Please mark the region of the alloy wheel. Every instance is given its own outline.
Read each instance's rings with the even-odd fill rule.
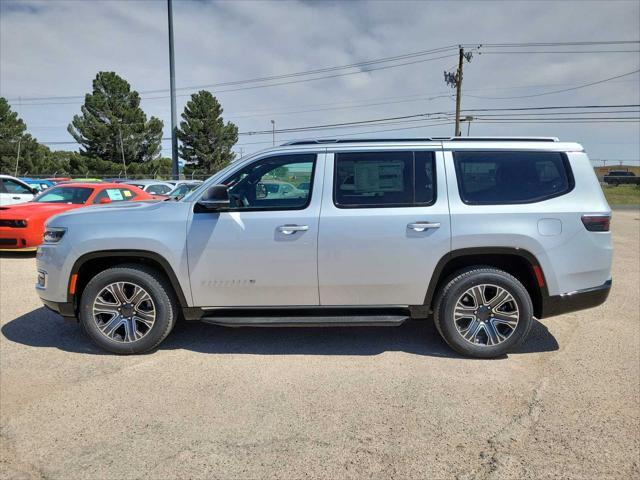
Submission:
[[[101,290],[93,302],[93,318],[100,332],[109,339],[124,343],[129,343],[140,340],[150,332],[156,320],[156,311],[154,303],[148,292],[140,286],[131,282],[116,282],[108,285]]]
[[[470,288],[461,295],[456,303],[454,311],[454,324],[459,334],[469,343],[480,346],[493,346],[503,343],[516,331],[520,315],[516,300],[506,289],[494,284],[481,284]]]

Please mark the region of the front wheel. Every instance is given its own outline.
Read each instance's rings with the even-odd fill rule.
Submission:
[[[531,299],[525,287],[513,276],[503,271],[487,267],[479,267],[459,272],[453,276],[439,292],[434,307],[434,322],[439,332],[447,343],[456,351],[467,356],[482,358],[491,358],[504,355],[518,345],[527,335],[533,323],[533,309]]]
[[[146,352],[155,348],[163,341],[173,328],[177,317],[177,304],[170,285],[162,274],[151,268],[141,265],[132,264],[119,266],[102,271],[90,280],[83,292],[80,302],[79,316],[82,327],[94,343],[104,350],[119,354],[137,354]]]

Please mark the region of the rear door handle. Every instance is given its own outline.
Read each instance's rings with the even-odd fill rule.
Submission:
[[[12,197],[13,200],[19,200],[22,198],[18,196],[15,197]]]
[[[413,223],[408,223],[407,228],[418,232],[422,232],[428,229],[436,229],[440,227],[440,222],[417,222]]]
[[[278,231],[286,235],[290,235],[295,233],[299,231],[306,231],[310,230],[308,225],[303,225],[287,224],[277,227],[277,231]]]

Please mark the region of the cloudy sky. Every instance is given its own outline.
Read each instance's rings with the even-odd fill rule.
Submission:
[[[473,47],[481,44],[582,42],[640,39],[640,1],[511,2],[261,1],[173,1],[179,114],[197,87],[341,66],[464,44],[475,53],[470,63],[465,64],[463,110],[531,107],[640,104],[640,47],[637,43],[587,46]],[[0,1],[0,94],[8,99],[35,137],[55,149],[76,149],[73,144],[53,144],[73,141],[65,128],[80,106],[98,70],[116,71],[141,93],[144,112],[163,119],[168,137],[170,121],[167,15],[166,1]],[[242,133],[270,130],[273,119],[278,130],[438,112],[454,112],[455,105],[442,74],[457,63],[457,50],[451,49],[352,68],[251,83],[210,87],[224,106],[225,118],[236,122]],[[638,117],[638,107],[621,114],[618,106],[585,115],[610,119],[593,123],[558,120],[572,115],[549,115],[558,123],[524,122],[544,110],[512,112],[526,115],[505,117],[506,111],[484,112],[495,116],[472,122],[472,135],[546,135],[583,143],[593,159],[635,160],[639,159],[640,124],[611,120],[623,116]],[[453,134],[453,126],[439,115],[362,126],[276,134],[276,142],[299,138],[342,135],[387,136],[440,136]],[[271,134],[241,135],[236,150],[248,153],[271,145]],[[621,77],[586,87],[550,94],[617,76]],[[163,155],[170,156],[169,141],[163,141]]]

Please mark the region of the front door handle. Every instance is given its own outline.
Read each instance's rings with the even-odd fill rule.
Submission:
[[[287,224],[277,227],[277,231],[278,231],[286,235],[290,235],[295,233],[299,231],[306,231],[310,230],[308,225],[303,225]]]
[[[14,200],[21,200],[21,197],[17,196],[11,198]]]
[[[440,227],[440,222],[417,222],[413,223],[408,223],[407,228],[418,232],[422,232],[428,229],[436,229]]]

